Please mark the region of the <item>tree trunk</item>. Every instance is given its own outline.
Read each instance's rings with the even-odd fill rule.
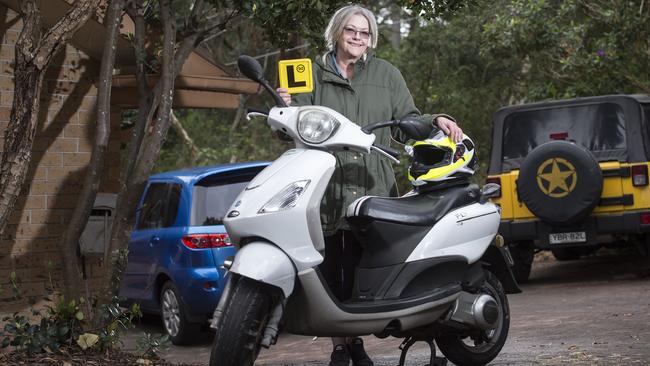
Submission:
[[[80,236],[87,222],[96,197],[105,163],[105,157],[110,135],[110,102],[113,72],[115,60],[116,42],[118,37],[125,0],[111,0],[104,21],[107,31],[107,39],[105,40],[100,70],[97,104],[97,120],[94,144],[90,162],[87,170],[82,189],[78,197],[72,217],[63,236],[62,242],[63,269],[65,296],[69,299],[77,299],[80,295],[80,289],[79,285],[81,278],[78,263],[77,250]]]
[[[170,0],[161,0],[159,3],[164,34],[160,79],[148,95],[149,104],[144,107],[141,102],[137,127],[142,131],[135,131],[131,143],[137,140],[138,133],[142,133],[142,140],[131,148],[137,152],[136,158],[130,159],[123,178],[112,230],[109,251],[110,260],[106,263],[103,291],[99,300],[100,305],[109,302],[118,292],[121,273],[125,268],[127,259],[126,252],[130,236],[130,232],[135,222],[136,206],[155,163],[171,123],[170,115],[173,99],[174,81],[191,52],[208,37],[213,37],[223,33],[228,23],[233,20],[238,13],[229,11],[221,23],[214,23],[211,16],[208,16],[204,0],[196,0],[193,4],[188,23],[192,25],[192,32],[186,32],[187,36],[177,44],[176,39],[175,20],[172,16],[170,8]],[[138,84],[146,83],[146,77],[138,77]],[[145,53],[144,48],[136,49],[136,54],[141,55]],[[136,20],[136,43],[138,38],[138,24]],[[150,120],[155,111],[156,121]],[[145,91],[146,87],[142,86],[138,90]]]
[[[24,25],[16,44],[14,74],[15,81],[14,96],[10,118],[5,134],[4,149],[0,166],[0,233],[5,228],[23,184],[31,158],[31,152],[36,131],[39,106],[39,99],[44,73],[53,57],[82,25],[86,22],[95,11],[100,0],[81,0],[43,36],[40,12],[36,4],[36,0],[22,0],[21,5]]]
[[[142,141],[135,146],[131,146],[131,152],[136,152],[138,157],[127,163],[127,170],[120,192],[110,240],[109,255],[111,259],[105,264],[104,291],[99,303],[107,303],[119,291],[119,278],[126,265],[126,256],[123,250],[128,246],[129,234],[135,220],[135,208],[151,171],[170,125],[170,116],[173,96],[175,75],[174,52],[176,43],[175,24],[171,16],[169,5],[169,0],[163,0],[159,2],[163,28],[163,44],[161,74],[160,78],[153,92],[153,97],[149,98],[150,104],[146,106],[140,105],[138,125],[142,124],[142,131],[134,131],[133,143],[137,141],[138,134],[142,134]],[[156,110],[156,120],[148,125],[150,111]],[[146,82],[146,78],[141,77],[139,83]],[[135,52],[144,53],[144,48]],[[181,66],[185,61],[186,57],[181,62]],[[158,100],[160,105],[156,106]]]

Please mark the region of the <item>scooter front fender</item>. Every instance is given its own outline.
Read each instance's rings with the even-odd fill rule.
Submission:
[[[276,246],[270,243],[261,241],[249,243],[242,247],[237,253],[233,264],[230,270],[231,272],[280,288],[283,292],[286,299],[293,291],[296,275],[296,271],[292,262],[286,254]]]

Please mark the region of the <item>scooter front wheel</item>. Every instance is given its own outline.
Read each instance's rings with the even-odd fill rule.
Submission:
[[[490,272],[486,270],[486,280],[480,291],[481,292],[492,296],[497,302],[499,309],[499,313],[496,328],[487,331],[478,329],[461,331],[454,330],[448,331],[436,337],[436,343],[444,355],[455,364],[461,366],[468,366],[485,365],[494,359],[501,350],[507,338],[510,321],[509,305],[504,288],[496,276]]]
[[[256,281],[242,276],[237,282],[228,305],[215,335],[211,351],[210,366],[248,366],[253,364],[259,354],[261,341],[272,310],[274,296],[271,289]]]

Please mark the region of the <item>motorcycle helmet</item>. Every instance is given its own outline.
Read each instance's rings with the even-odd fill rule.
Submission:
[[[408,170],[408,178],[414,186],[421,186],[427,184],[433,184],[460,178],[467,178],[474,174],[477,167],[477,158],[473,141],[464,134],[460,142],[456,143],[449,137],[445,135],[441,130],[435,131],[427,140],[413,142],[410,148],[409,154],[413,157]]]

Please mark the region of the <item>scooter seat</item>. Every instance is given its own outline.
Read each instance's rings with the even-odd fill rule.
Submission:
[[[348,208],[346,216],[352,220],[361,219],[378,220],[409,225],[426,226],[432,226],[450,211],[456,208],[468,205],[477,201],[479,196],[479,187],[474,184],[463,184],[417,194],[394,198],[371,196],[362,197],[353,202]]]

